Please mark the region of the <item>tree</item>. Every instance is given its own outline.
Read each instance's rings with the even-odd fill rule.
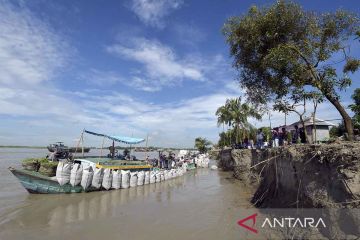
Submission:
[[[225,123],[226,124],[230,126],[231,124],[231,116],[229,111],[229,107],[226,105],[225,105],[218,108],[215,114],[218,118],[217,117],[217,122],[218,128],[221,124],[223,127],[223,134],[225,130],[224,128]],[[224,141],[223,142],[219,142],[219,146],[225,146],[226,144],[226,135],[222,136],[224,137],[220,136],[220,140]]]
[[[227,99],[225,105],[218,108],[216,114],[218,117],[218,125],[222,123],[229,124],[227,125],[231,126],[235,129],[236,137],[236,143],[240,142],[239,141],[239,137],[241,134],[241,141],[246,137],[247,131],[250,127],[248,120],[249,117],[253,117],[259,120],[261,119],[261,115],[256,108],[247,103],[242,103],[240,97],[233,99]]]
[[[209,141],[205,138],[204,138],[199,137],[195,139],[195,148],[197,148],[200,153],[206,153],[209,149],[209,147],[207,146],[211,145],[211,142]]]
[[[349,138],[353,140],[353,126],[350,117],[340,102],[339,92],[351,84],[351,80],[346,73],[357,71],[360,65],[360,61],[348,55],[348,41],[353,40],[358,29],[359,19],[353,14],[340,10],[333,13],[316,13],[303,10],[298,4],[285,1],[278,1],[273,6],[261,8],[251,7],[246,15],[228,19],[223,29],[227,42],[230,47],[230,53],[234,58],[234,67],[239,70],[240,74],[239,82],[246,91],[249,100],[253,103],[263,105],[272,100],[281,99],[299,89],[313,88],[317,90],[336,108],[343,118]],[[343,54],[343,74],[338,74],[334,65],[338,59],[339,54]]]
[[[352,112],[353,110],[354,114],[353,119],[354,124],[357,129],[360,129],[360,88],[356,88],[358,89],[355,89],[354,94],[352,96],[353,101],[354,99],[354,103],[350,105],[349,106]]]
[[[338,126],[334,126],[330,129],[329,133],[331,138],[335,138],[343,136],[346,131],[343,123],[344,122],[340,123],[339,122]]]

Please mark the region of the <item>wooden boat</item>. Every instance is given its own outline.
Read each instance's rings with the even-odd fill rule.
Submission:
[[[80,186],[76,186],[74,187],[69,184],[66,184],[62,186],[58,183],[55,177],[50,177],[43,175],[38,172],[25,170],[21,170],[10,167],[9,169],[13,174],[16,177],[20,180],[20,182],[29,193],[44,193],[48,194],[57,193],[75,193],[84,192],[84,189]],[[114,152],[111,153],[110,158],[106,157],[97,157],[75,158],[72,162],[81,164],[83,168],[90,167],[94,169],[99,168],[104,168],[118,170],[143,171],[150,171],[153,167],[145,161],[143,161],[114,160]],[[144,141],[144,139],[135,138],[129,137],[115,136],[111,136],[103,134],[100,134],[84,130],[83,133],[88,133],[94,135],[99,136],[113,140],[113,150],[114,148],[114,141],[120,142],[128,144],[136,144]],[[97,191],[102,190],[89,187],[91,188],[86,189],[86,192]],[[66,147],[62,143],[58,143],[62,147]]]
[[[60,152],[67,152],[65,151],[72,153],[82,153],[80,152],[84,151],[84,153],[88,153],[90,151],[90,147],[83,147],[85,148],[80,147],[76,148],[77,147],[69,147],[64,145],[63,142],[56,142],[58,143],[51,144],[48,146],[47,147],[48,151],[51,152],[57,151]]]
[[[62,186],[57,182],[56,177],[50,177],[43,175],[38,172],[34,171],[30,171],[22,169],[17,169],[10,167],[9,169],[13,174],[14,176],[18,178],[20,182],[26,190],[30,193],[52,194],[65,193],[76,193],[85,192],[83,188],[79,185],[74,187],[70,184],[66,184]],[[75,159],[73,163],[79,163],[85,167],[102,168],[107,168],[117,170],[144,171],[150,171],[153,167],[143,161],[110,160],[105,158],[100,159],[96,158],[92,159]],[[100,191],[103,189],[98,189],[91,187],[86,190],[86,192],[98,191]]]
[[[78,153],[82,153],[83,150],[85,152],[83,153],[87,153],[89,152],[91,148],[89,147],[84,147],[82,151],[82,148],[70,147],[69,150],[70,153],[76,153],[74,152]]]

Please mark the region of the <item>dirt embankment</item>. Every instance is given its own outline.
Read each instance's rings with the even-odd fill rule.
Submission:
[[[256,207],[263,208],[321,208],[321,216],[331,224],[326,229],[318,229],[324,239],[356,239],[360,234],[360,216],[359,212],[360,206],[360,143],[317,145],[296,145],[284,148],[278,148],[259,150],[226,150],[221,152],[220,156],[219,165],[222,169],[233,171],[234,177],[254,187],[255,192],[251,201]],[[316,230],[302,229],[299,233],[312,236]]]
[[[230,170],[234,172],[234,177],[247,183],[253,184],[256,190],[252,200],[253,204],[258,207],[288,207],[292,208],[301,207],[360,207],[360,143],[320,145],[296,145],[284,148],[276,148],[261,150],[252,150],[248,149],[240,150],[226,150],[221,153],[221,157],[219,161],[219,166],[225,170]]]

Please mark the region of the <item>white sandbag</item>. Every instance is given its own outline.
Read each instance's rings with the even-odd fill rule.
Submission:
[[[137,185],[140,186],[144,185],[145,175],[144,171],[139,171],[137,175]]]
[[[96,168],[94,171],[94,173],[92,181],[92,186],[96,188],[97,189],[99,189],[101,187],[103,176],[103,169],[101,168]]]
[[[136,187],[137,185],[137,181],[138,177],[137,176],[137,172],[130,172],[130,187]]]
[[[169,179],[172,179],[173,177],[173,170],[169,170],[169,174],[168,172],[169,176]]]
[[[58,182],[61,186],[66,184],[70,182],[71,166],[72,165],[67,163],[61,162],[59,162],[57,167],[56,174],[56,178]]]
[[[179,177],[183,175],[182,169],[180,168],[178,169],[176,169],[177,175],[178,177],[179,175]]]
[[[156,183],[161,182],[161,173],[159,172],[157,172],[155,176],[156,178],[156,182],[155,180]]]
[[[111,188],[112,184],[112,173],[111,169],[105,169],[104,172],[102,183],[102,187],[106,189],[107,190],[109,190]]]
[[[70,183],[73,187],[80,184],[82,179],[82,175],[83,169],[82,165],[78,163],[75,163],[72,168],[71,170],[70,177]]]
[[[178,176],[176,169],[173,169],[173,174],[172,172],[173,178],[179,177]]]
[[[150,182],[149,180],[150,184],[157,182],[156,181],[156,172],[154,171],[153,170],[150,174]]]
[[[81,182],[81,185],[85,191],[90,187],[92,182],[93,176],[93,171],[91,167],[90,167],[83,169],[83,170]]]
[[[130,186],[130,171],[127,171],[121,170],[121,188],[129,188]]]
[[[163,181],[165,181],[164,173],[163,170],[160,174],[160,179],[161,183]]]
[[[150,171],[146,171],[145,173],[144,184],[146,185],[150,183]]]
[[[211,170],[217,170],[219,168],[215,165],[213,165],[209,168],[211,168]]]
[[[120,189],[121,187],[121,182],[122,178],[121,171],[119,170],[114,170],[112,173],[112,188],[116,189]]]
[[[182,166],[184,172],[186,172],[187,171],[187,167],[188,163],[186,162],[184,162]]]
[[[164,179],[165,181],[169,179],[169,172],[170,171],[166,170],[164,172]]]

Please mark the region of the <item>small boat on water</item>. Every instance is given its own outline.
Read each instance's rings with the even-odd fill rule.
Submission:
[[[111,149],[112,152],[108,155],[104,157],[103,156],[81,157],[63,161],[68,161],[72,164],[80,164],[84,170],[90,168],[93,170],[98,169],[127,170],[131,172],[138,171],[150,171],[153,166],[144,161],[127,160],[123,159],[117,159],[118,156],[115,156],[114,142],[119,142],[127,144],[137,144],[145,141],[144,139],[118,136],[111,136],[92,132],[84,130],[83,134],[86,133],[107,138],[113,141],[113,145]],[[91,186],[85,190],[81,185],[72,186],[69,182],[61,186],[55,176],[47,176],[36,171],[31,171],[23,169],[16,169],[10,166],[9,170],[17,177],[25,189],[30,193],[40,193],[44,194],[63,193],[75,193],[105,190],[101,188],[95,188]]]
[[[57,142],[53,144],[50,144],[47,148],[49,152],[56,152],[54,151],[61,152],[80,153],[82,152],[87,153],[91,150],[90,149],[89,147],[76,148],[78,147],[69,147],[64,145],[63,142]]]

